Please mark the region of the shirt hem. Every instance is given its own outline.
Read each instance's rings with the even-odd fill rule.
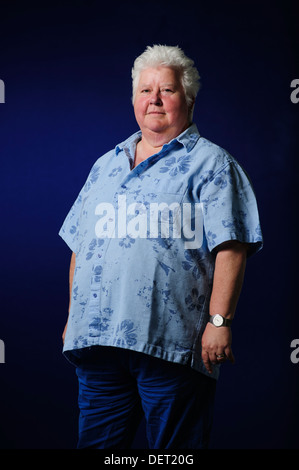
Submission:
[[[191,367],[193,369],[211,378],[218,380],[220,371],[220,366],[213,366],[213,370],[210,374],[206,369],[202,361],[198,356],[198,354],[191,350],[182,352],[176,351],[168,351],[158,346],[145,343],[134,347],[130,346],[118,345],[106,343],[104,344],[100,342],[95,342],[92,344],[86,344],[83,348],[68,349],[64,348],[63,354],[70,363],[76,367],[82,365],[81,356],[82,351],[90,348],[94,346],[103,346],[114,347],[122,349],[126,349],[149,355],[162,360]]]

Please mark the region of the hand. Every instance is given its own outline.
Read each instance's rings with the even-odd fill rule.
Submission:
[[[235,361],[234,356],[232,352],[231,346],[232,338],[231,328],[227,327],[216,327],[210,323],[208,323],[203,334],[202,339],[202,359],[206,368],[210,374],[212,371],[212,364],[219,364],[225,362],[228,358],[233,364]],[[216,357],[219,355],[223,355],[224,353],[224,357]]]

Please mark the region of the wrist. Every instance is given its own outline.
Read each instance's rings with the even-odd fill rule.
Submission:
[[[232,319],[227,318],[219,314],[209,315],[209,323],[211,323],[216,327],[230,327],[232,323]]]

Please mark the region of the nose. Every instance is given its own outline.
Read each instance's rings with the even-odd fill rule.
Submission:
[[[158,92],[153,91],[150,98],[150,104],[158,106],[160,106],[162,105],[162,101],[160,95],[160,93]]]

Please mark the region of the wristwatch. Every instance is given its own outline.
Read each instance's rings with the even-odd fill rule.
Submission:
[[[232,323],[232,320],[226,318],[219,314],[215,314],[217,315],[211,315],[209,319],[209,322],[213,324],[214,326],[218,327],[225,326],[230,327]]]

